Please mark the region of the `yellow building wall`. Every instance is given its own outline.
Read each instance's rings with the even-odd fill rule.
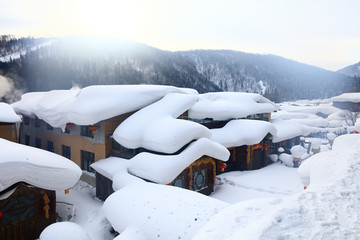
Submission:
[[[105,149],[105,144],[92,144],[90,140],[83,137],[64,134],[60,135],[49,131],[37,136],[37,137],[41,138],[41,148],[47,150],[47,142],[51,140],[54,144],[54,152],[62,156],[62,145],[71,146],[71,160],[76,163],[81,168],[81,150],[90,152],[94,153],[95,157],[95,162],[101,159],[106,158]]]
[[[113,141],[111,137],[116,128],[125,120],[131,115],[135,112],[131,112],[131,113],[124,114],[110,119],[104,121],[104,128],[105,148],[106,148],[105,153],[106,157],[109,157],[112,153],[113,145]]]

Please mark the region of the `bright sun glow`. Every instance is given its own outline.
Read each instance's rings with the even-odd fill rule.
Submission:
[[[79,11],[78,19],[79,27],[83,29],[87,33],[98,36],[113,36],[115,32],[118,37],[131,36],[135,33],[134,29],[139,26],[137,26],[139,22],[139,17],[136,11],[136,2],[129,2],[110,0],[112,1],[104,1],[100,4],[97,2],[88,2],[85,9],[83,11]]]

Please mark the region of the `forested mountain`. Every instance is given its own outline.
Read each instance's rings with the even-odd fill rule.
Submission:
[[[355,64],[354,64],[341,69],[336,72],[353,77],[360,77],[360,62]]]
[[[146,45],[133,42],[112,39],[88,38],[72,38],[52,39],[52,43],[28,51],[19,58],[6,62],[0,62],[0,72],[15,85],[15,89],[22,89],[26,91],[45,91],[55,89],[68,89],[75,85],[83,87],[95,84],[137,84],[142,83],[175,85],[173,86],[195,88],[200,92],[223,91],[244,91],[261,93],[274,101],[292,100],[297,99],[330,97],[348,90],[352,85],[352,78],[340,74],[272,55],[263,55],[224,50],[201,50],[181,52],[163,51]]]

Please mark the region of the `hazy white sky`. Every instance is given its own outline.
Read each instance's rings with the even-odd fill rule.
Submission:
[[[0,0],[0,34],[14,34],[18,36],[33,36],[42,37],[76,35],[106,36],[132,40],[166,50],[213,49],[229,49],[255,53],[270,53],[331,70],[335,70],[360,61],[360,0],[125,0]]]

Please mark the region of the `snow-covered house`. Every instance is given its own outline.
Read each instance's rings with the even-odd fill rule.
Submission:
[[[202,124],[211,129],[213,136],[211,139],[218,142],[227,148],[231,153],[230,160],[227,165],[217,161],[217,172],[218,174],[224,171],[257,169],[267,165],[269,139],[265,137],[270,133],[275,131],[269,123],[271,113],[277,109],[277,105],[259,94],[252,93],[230,92],[219,92],[215,93],[200,94],[199,100],[189,111],[189,119]]]
[[[214,93],[208,93],[199,95],[199,100],[189,111],[189,119],[200,123],[211,129],[214,128],[222,128],[228,121],[236,119],[248,119],[269,121],[272,112],[276,110],[277,106],[272,102],[259,94],[238,92],[218,92]]]
[[[128,118],[114,131],[113,138],[121,145],[121,149],[128,149],[132,150],[143,149],[132,153],[130,159],[115,157],[105,159],[91,165],[97,172],[96,176],[97,180],[97,196],[103,200],[110,195],[114,189],[118,189],[132,181],[128,179],[137,179],[136,181],[144,180],[157,183],[177,186],[206,194],[210,194],[213,190],[215,179],[215,164],[214,159],[225,161],[228,159],[229,153],[226,148],[219,144],[210,140],[211,133],[209,129],[197,123],[178,118],[198,101],[198,95],[188,94],[170,93],[160,100],[138,111]]]
[[[170,86],[142,85],[112,85],[100,86],[92,86],[81,89],[61,90],[57,90],[46,92],[36,92],[24,94],[19,102],[12,104],[16,112],[24,116],[20,129],[20,143],[33,146],[57,153],[70,159],[80,166],[84,171],[92,171],[90,165],[99,160],[111,156],[113,151],[113,140],[111,136],[118,125],[134,112],[160,99],[169,92],[194,93],[198,93],[194,90],[188,89],[182,89]]]
[[[345,93],[338,96],[333,97],[329,100],[333,101],[333,106],[334,106],[340,109],[352,111],[350,112],[360,112],[360,94],[359,92],[355,92],[353,93]]]
[[[15,113],[13,108],[9,104],[0,102],[0,138],[6,139],[15,142],[17,142],[17,132],[16,123],[17,123],[21,122],[21,118]]]
[[[302,136],[306,136],[311,132],[310,128],[304,125],[300,124],[296,121],[290,120],[277,119],[273,119],[269,122],[274,126],[276,130],[276,134],[273,134],[270,146],[270,154],[277,154],[279,148],[283,148],[286,153],[290,153],[290,149],[294,146],[300,144],[300,139]]]
[[[242,119],[237,120],[232,120],[225,125],[224,127],[216,129],[211,129],[212,135],[211,140],[219,143],[228,148],[231,154],[225,166],[222,162],[217,162],[217,173],[219,174],[225,171],[238,171],[258,169],[269,164],[269,156],[270,136],[276,134],[276,130],[272,124],[266,121]]]
[[[33,239],[37,239],[44,228],[56,221],[56,195],[55,191],[68,189],[75,185],[81,175],[81,170],[77,165],[62,156],[42,150],[1,139],[0,140],[0,239],[10,239],[14,240]]]

